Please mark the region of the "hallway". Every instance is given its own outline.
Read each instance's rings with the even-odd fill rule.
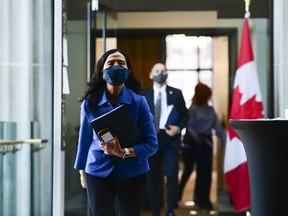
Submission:
[[[213,170],[213,179],[211,195],[211,200],[214,206],[214,210],[209,212],[201,212],[194,208],[192,200],[192,193],[194,189],[194,185],[196,174],[195,176],[195,172],[193,172],[187,184],[184,192],[182,201],[179,204],[179,208],[175,212],[177,216],[189,216],[193,215],[206,216],[210,215],[221,216],[244,216],[246,215],[236,214],[233,208],[230,204],[228,197],[227,192],[223,191],[217,191],[217,172]],[[65,208],[65,216],[87,216],[86,209],[86,195],[84,190],[83,193],[73,197],[66,201]],[[142,216],[151,216],[149,210],[143,208]],[[165,213],[163,208],[163,215]],[[180,165],[180,171],[181,169],[181,163]],[[179,178],[181,174],[181,170],[179,176]]]
[[[211,192],[210,196],[213,206],[213,211],[207,212],[203,212],[195,208],[193,201],[193,194],[196,175],[195,171],[192,173],[186,185],[181,202],[179,202],[179,208],[174,212],[178,216],[190,216],[194,215],[205,216],[213,215],[218,216],[246,216],[242,213],[237,214],[234,210],[229,199],[228,192],[223,190],[217,189],[218,182],[217,177],[217,165],[218,157],[222,157],[220,153],[217,154],[217,147],[216,140],[214,140],[213,164]],[[84,189],[82,193],[75,196],[69,196],[72,198],[66,199],[65,206],[65,216],[92,216],[86,213],[87,209],[86,193]],[[147,203],[145,203],[143,209],[141,216],[151,216],[149,209],[148,211]],[[179,164],[179,173],[178,175],[179,181],[183,171],[183,163],[180,157]],[[162,215],[165,216],[165,209],[162,209]]]
[[[235,214],[232,206],[230,206],[229,200],[227,195],[226,192],[219,192],[219,190],[217,194],[217,172],[216,169],[213,173],[212,177],[213,179],[211,193],[211,200],[213,204],[214,209],[210,212],[206,211],[198,211],[200,210],[194,207],[193,197],[194,185],[196,176],[195,172],[193,172],[187,184],[183,195],[183,199],[179,203],[179,208],[174,212],[178,216],[188,216],[193,215],[206,216],[210,215],[223,216],[235,216],[238,214]],[[147,210],[143,210],[143,214],[140,216],[151,216],[149,211]],[[181,168],[181,164],[180,162],[180,166],[179,179],[181,175],[182,173]],[[165,215],[165,211],[164,208],[162,214]]]

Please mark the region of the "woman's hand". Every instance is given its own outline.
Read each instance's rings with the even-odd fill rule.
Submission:
[[[122,149],[121,148],[119,141],[117,136],[113,135],[114,139],[113,141],[109,143],[101,142],[100,144],[100,148],[103,150],[105,154],[110,155],[115,155],[119,157],[123,157],[124,153],[124,150]]]
[[[80,178],[81,184],[83,188],[86,188],[86,172],[84,170],[80,170],[79,172],[80,174]]]

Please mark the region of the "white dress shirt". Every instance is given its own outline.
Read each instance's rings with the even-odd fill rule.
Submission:
[[[159,129],[164,129],[165,131],[165,125],[167,121],[169,113],[170,113],[167,104],[167,100],[166,85],[164,85],[160,88],[154,85],[153,87],[154,93],[154,104],[156,107],[156,103],[159,92],[161,91],[161,114],[160,118]]]

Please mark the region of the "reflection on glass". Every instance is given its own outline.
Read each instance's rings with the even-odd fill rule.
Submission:
[[[199,68],[202,69],[208,69],[212,68],[212,38],[210,37],[206,37],[202,36],[200,37],[199,38]]]
[[[212,37],[202,36],[186,36],[183,34],[179,34],[175,35],[168,35],[166,38],[166,64],[169,71],[169,74],[167,82],[169,85],[173,86],[182,90],[185,101],[188,108],[191,103],[191,98],[193,97],[195,85],[200,81],[206,84],[211,87],[213,83],[213,70],[212,72],[213,65],[212,48],[213,44],[212,41]]]
[[[167,84],[180,89],[182,90],[183,95],[186,105],[187,108],[189,108],[191,104],[191,100],[194,94],[194,88],[198,81],[198,75],[197,71],[169,71],[169,75],[167,80]]]
[[[198,37],[194,36],[176,35],[168,35],[166,38],[166,61],[167,67],[171,70],[181,69],[179,70],[187,69],[192,69],[196,70],[198,67]]]
[[[202,70],[204,71],[200,71],[199,74],[199,81],[207,85],[212,88],[213,82],[212,83],[213,77],[213,75],[211,70]]]

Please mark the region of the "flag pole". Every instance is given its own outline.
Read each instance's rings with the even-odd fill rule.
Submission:
[[[250,5],[250,1],[252,0],[244,0],[245,2],[245,12],[249,12]]]
[[[245,18],[250,18],[250,1],[252,0],[244,0],[245,2]],[[251,216],[251,215],[250,211],[246,211],[246,216]]]
[[[245,2],[245,18],[249,18],[250,16],[250,4],[251,0],[244,0]]]

